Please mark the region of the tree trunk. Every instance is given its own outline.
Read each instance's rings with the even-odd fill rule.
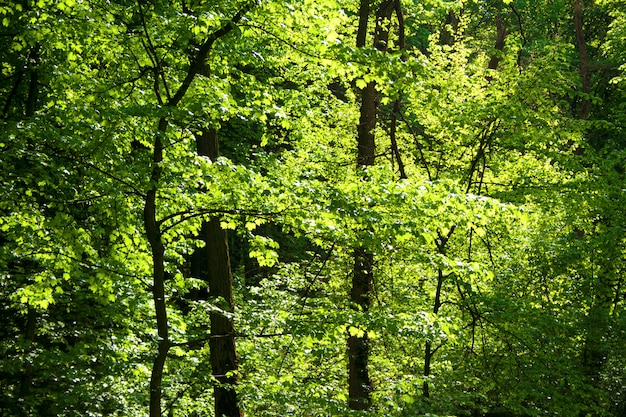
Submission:
[[[454,42],[454,37],[457,32],[460,21],[456,14],[452,9],[447,14],[444,26],[440,34],[439,43],[442,45],[452,45]]]
[[[37,314],[35,308],[29,305],[27,311],[25,330],[25,339],[26,343],[25,352],[27,354],[31,352],[34,341],[35,343],[37,319]],[[30,392],[32,386],[33,372],[33,367],[30,361],[25,360],[20,381],[20,385],[19,398],[27,403],[27,398]],[[27,415],[26,410],[23,415]]]
[[[370,380],[368,367],[369,355],[369,343],[366,329],[362,336],[356,335],[350,335],[348,339],[348,359],[349,381],[349,407],[354,410],[361,410],[368,409],[371,404],[371,393],[373,388]],[[351,300],[354,305],[358,306],[363,313],[369,311],[370,301],[369,293],[371,293],[373,281],[373,254],[365,248],[361,247],[354,250],[354,268],[351,295]]]
[[[505,43],[507,32],[506,28],[503,23],[501,15],[496,15],[496,24],[497,34],[496,38],[495,47],[496,52],[491,56],[488,66],[489,69],[493,70],[497,69],[499,63],[502,59],[501,54],[504,50]]]
[[[161,175],[161,169],[160,164],[163,159],[163,147],[160,136],[166,132],[168,123],[165,119],[161,117],[158,127],[158,132],[155,136],[151,178],[152,188],[148,190],[145,200],[144,211],[144,225],[147,238],[151,247],[151,252],[153,267],[153,286],[152,290],[157,324],[157,355],[153,363],[150,382],[150,417],[161,417],[161,389],[164,367],[168,351],[170,347],[169,334],[169,326],[167,318],[167,310],[165,298],[165,267],[164,254],[165,250],[162,239],[162,235],[156,215],[156,202],[157,188]]]
[[[430,389],[428,379],[431,373],[431,366],[433,357],[440,346],[433,348],[432,340],[426,340],[424,354],[424,367],[423,369],[424,381],[422,385],[423,390],[422,393],[423,397],[428,398],[430,397]],[[438,271],[436,292],[432,310],[435,317],[437,316],[443,303],[441,299],[443,282],[445,278],[443,270],[439,267]],[[440,255],[445,256],[447,243],[454,232],[455,228],[453,225],[446,236],[440,233],[436,242],[437,251]]]
[[[365,410],[371,406],[371,393],[373,389],[368,370],[369,354],[369,343],[366,329],[361,329],[364,335],[350,335],[348,339],[348,369],[349,407],[354,410]],[[361,105],[359,123],[357,130],[357,146],[358,150],[357,161],[357,171],[375,163],[375,144],[374,129],[376,125],[377,113],[377,95],[375,82],[371,81],[361,91]],[[370,299],[369,295],[373,286],[373,273],[374,255],[364,245],[354,249],[353,255],[354,263],[352,286],[350,299],[354,306],[362,312],[368,311],[370,304]],[[399,9],[399,0],[387,0],[381,4],[376,14],[376,27],[373,44],[378,50],[386,51],[388,46],[389,28],[388,23],[395,8]],[[359,23],[357,35],[357,47],[365,47],[370,8],[368,0],[362,0],[359,12]]]
[[[228,315],[234,313],[234,304],[230,258],[227,235],[226,231],[222,228],[218,217],[213,217],[203,224],[202,235],[205,245],[203,249],[206,266],[206,280],[209,286],[209,297],[219,300],[218,305],[224,312],[214,311],[210,313],[211,331],[211,338],[209,342],[212,371],[217,383],[214,388],[215,416],[238,417],[244,415],[239,407],[235,386],[238,382],[238,362],[236,353],[234,323]],[[197,151],[199,155],[206,156],[213,160],[219,156],[219,143],[216,129],[203,130],[202,135],[196,136]]]
[[[151,247],[153,267],[153,295],[157,322],[158,344],[157,354],[153,366],[150,383],[150,417],[162,417],[161,406],[161,388],[164,368],[170,346],[168,330],[167,309],[165,298],[165,249],[159,223],[157,219],[157,192],[162,170],[160,165],[163,160],[163,144],[160,137],[167,132],[168,123],[165,118],[160,118],[157,135],[155,136],[151,177],[151,187],[146,194],[144,205],[144,224],[146,235]],[[176,107],[185,96],[196,76],[207,71],[206,60],[215,42],[230,33],[247,12],[256,5],[256,1],[248,1],[232,18],[207,36],[192,58],[188,71],[174,95],[167,93],[168,99],[164,100],[161,93],[161,86],[166,87],[163,68],[164,61],[155,60],[154,74],[155,78],[154,91],[157,102],[171,108]],[[209,226],[205,225],[209,267],[208,281],[213,295],[223,297],[232,309],[232,295],[230,266],[225,232],[219,226],[219,220],[213,227],[209,221]],[[219,353],[221,349],[231,349],[234,358],[234,343],[232,327],[224,324],[226,317],[218,319],[211,314],[212,333],[222,335],[226,339],[231,338],[232,348],[222,348],[221,343],[210,342],[212,362],[220,362],[213,370],[219,382],[229,383],[231,377],[225,376],[230,368],[229,361],[221,357]],[[222,392],[234,392],[232,388],[217,386],[216,391],[216,416],[239,416],[236,405],[224,405],[229,397]],[[217,136],[215,131],[208,131],[197,137],[197,150],[200,155],[217,156]],[[154,48],[149,39],[143,44],[149,56],[157,56]],[[140,1],[137,8],[141,15],[146,37],[148,33]],[[229,293],[222,288],[228,285]],[[236,370],[236,360],[231,360],[234,364]],[[221,272],[228,269],[228,274]]]
[[[599,265],[597,276],[590,275],[591,304],[585,320],[585,332],[580,361],[583,374],[588,385],[596,389],[601,389],[603,371],[609,355],[608,339],[611,332],[612,308],[615,297],[614,281],[617,274],[610,260],[618,259],[622,256],[617,252],[618,246],[606,247],[594,250],[597,254],[592,261],[592,266],[596,258]],[[591,107],[591,74],[590,59],[588,54],[584,30],[584,11],[583,0],[573,0],[573,16],[576,44],[579,60],[582,89],[583,95],[578,112],[578,118],[583,121],[589,118]],[[593,397],[595,407],[602,407],[601,402],[598,397]],[[575,149],[573,153],[578,154],[583,152],[579,149]],[[585,232],[578,230],[577,234],[582,237]],[[607,223],[607,231],[612,228]],[[611,245],[608,241],[603,245]]]
[[[423,374],[425,378],[423,384],[423,390],[422,395],[426,398],[430,398],[430,393],[428,379],[431,373],[431,366],[433,357],[439,347],[433,349],[432,340],[426,340],[425,344],[424,365]],[[442,303],[441,300],[441,294],[444,277],[442,269],[438,269],[438,275],[437,286],[433,308],[433,314],[437,316]]]

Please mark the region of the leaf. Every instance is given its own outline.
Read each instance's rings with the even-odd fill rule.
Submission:
[[[354,326],[349,326],[348,328],[348,332],[350,336],[354,336],[360,338],[361,338],[365,335],[365,331],[361,329]]]

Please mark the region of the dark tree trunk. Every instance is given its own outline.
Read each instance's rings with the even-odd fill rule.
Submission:
[[[150,383],[150,417],[162,417],[161,404],[161,387],[166,359],[171,344],[169,340],[169,325],[167,319],[167,309],[165,297],[165,262],[164,257],[165,249],[160,224],[157,218],[157,192],[162,170],[161,165],[163,158],[163,144],[160,138],[166,134],[168,123],[165,118],[160,118],[157,135],[155,136],[151,177],[151,188],[147,191],[144,203],[144,224],[146,235],[151,247],[153,267],[153,295],[157,322],[158,344],[157,355],[154,361]],[[204,74],[208,71],[207,58],[215,42],[230,33],[247,12],[256,5],[256,1],[249,1],[228,21],[207,36],[192,58],[187,73],[175,93],[170,95],[162,66],[166,61],[155,59],[154,74],[155,78],[154,91],[157,102],[171,108],[176,107],[185,96],[197,74]],[[208,257],[210,264],[208,281],[214,295],[223,297],[232,310],[232,288],[227,295],[217,282],[222,277],[231,285],[230,266],[225,232],[220,230],[218,220],[216,229],[205,225],[207,245]],[[230,411],[237,409],[237,405],[224,405],[226,396],[221,390],[230,392],[233,388],[217,386],[216,391],[216,416],[239,416],[239,413],[234,414]],[[217,136],[215,131],[208,131],[198,137],[198,153],[202,155],[214,152],[217,157]],[[216,319],[211,315],[212,333],[223,335],[226,339],[234,337],[231,327],[224,325],[222,320]],[[157,53],[149,38],[141,2],[137,2],[138,10],[147,39],[144,45],[149,56],[156,57]],[[213,369],[218,381],[226,383],[230,381],[225,375],[229,369],[228,360],[219,361],[225,364]],[[220,271],[227,267],[229,276],[213,275],[213,271]],[[211,359],[213,363],[213,351],[219,352],[221,344],[214,349],[211,345]],[[161,89],[165,91],[167,100],[162,96]],[[234,338],[231,342],[234,357]],[[220,247],[221,252],[217,252],[216,247]]]
[[[447,15],[444,26],[441,32],[439,41],[441,45],[452,45],[454,42],[454,36],[458,30],[459,23],[460,23],[459,19],[454,11],[450,10]]]
[[[368,409],[371,404],[371,393],[373,388],[371,382],[368,369],[369,353],[369,343],[367,335],[367,330],[362,336],[354,335],[350,335],[348,341],[349,398],[349,407],[354,410],[361,410]],[[361,247],[354,250],[354,272],[351,293],[351,301],[364,312],[368,311],[370,304],[370,294],[372,289],[373,277],[373,254],[366,249]]]
[[[496,37],[495,48],[496,52],[491,56],[488,66],[489,69],[493,70],[497,69],[499,63],[502,59],[501,54],[504,50],[505,42],[507,31],[502,21],[502,18],[499,14],[496,18],[496,25],[497,33]]]
[[[209,296],[218,300],[219,307],[227,314],[214,311],[210,313],[211,329],[211,338],[209,342],[212,371],[217,383],[214,388],[215,416],[238,417],[243,415],[239,407],[237,395],[235,387],[238,382],[238,364],[236,352],[234,326],[231,318],[226,315],[234,312],[234,304],[230,258],[227,235],[226,231],[222,228],[218,217],[213,217],[203,224],[202,237],[205,243],[203,250],[206,263],[206,280],[209,286]],[[198,154],[214,160],[219,156],[219,143],[216,129],[207,129],[200,135],[196,137],[197,149]]]
[[[423,390],[422,395],[426,398],[430,398],[430,392],[428,378],[431,373],[431,366],[433,357],[437,351],[438,347],[433,348],[433,344],[431,340],[426,340],[425,345],[423,374],[425,378],[422,386]],[[444,277],[443,271],[439,268],[438,273],[438,277],[437,286],[433,308],[434,315],[437,316],[442,303],[441,300],[441,294]]]
[[[402,94],[399,93],[393,104],[393,108],[392,108],[389,133],[392,153],[398,164],[398,168],[401,179],[408,179],[405,168],[397,142],[397,134],[396,136],[398,121],[398,117],[401,116],[402,102]],[[405,27],[404,16],[401,7],[400,2],[396,1],[394,5],[394,10],[395,10],[398,22],[398,47],[400,51],[405,51]]]
[[[423,390],[422,395],[426,398],[430,398],[430,389],[428,381],[431,371],[432,360],[435,354],[441,345],[434,347],[431,340],[426,340],[425,345],[423,374],[425,378],[422,386]],[[443,269],[439,268],[437,278],[437,284],[434,303],[433,304],[433,314],[437,316],[443,303],[442,298],[442,289],[445,277]],[[451,226],[446,236],[439,232],[436,244],[438,254],[445,256],[447,244],[455,230],[455,226]]]
[[[368,369],[369,355],[369,343],[366,329],[362,329],[363,335],[350,335],[348,339],[348,369],[349,407],[354,410],[365,410],[371,406],[371,393],[373,389]],[[359,123],[357,130],[357,169],[360,170],[375,163],[375,144],[374,129],[376,125],[377,113],[377,95],[375,82],[371,81],[360,91],[361,105]],[[370,295],[373,285],[373,274],[374,254],[364,246],[353,249],[354,267],[350,299],[355,308],[363,312],[368,311],[370,304]],[[394,10],[399,10],[399,0],[388,0],[381,3],[376,15],[376,27],[373,44],[379,51],[386,51],[388,46],[389,28],[389,21]],[[366,44],[366,39],[370,9],[368,0],[362,0],[359,12],[359,22],[356,46],[363,48]]]
[[[26,319],[25,334],[24,334],[26,342],[26,352],[30,352],[32,348],[32,344],[34,343],[36,334],[37,314],[35,310],[32,306],[28,306]],[[26,400],[32,386],[33,368],[32,364],[28,361],[25,360],[20,381],[20,399]]]
[[[364,410],[370,408],[372,386],[368,371],[369,347],[366,330],[363,336],[350,335],[348,339],[348,406],[354,410]],[[374,82],[369,82],[361,91],[361,105],[359,123],[357,127],[357,169],[374,164],[375,156],[375,145],[373,129],[376,123],[376,91]],[[368,311],[370,302],[369,296],[372,286],[373,278],[372,274],[373,254],[363,247],[357,247],[353,252],[354,261],[352,285],[350,299],[355,308]],[[366,46],[366,40],[370,9],[368,0],[362,0],[359,13],[359,24],[357,36],[357,48]]]
[[[161,169],[160,164],[163,159],[163,148],[160,135],[166,132],[168,123],[163,117],[159,122],[157,135],[155,137],[151,178],[152,188],[148,190],[145,200],[144,211],[144,225],[147,238],[151,247],[151,251],[153,267],[153,296],[157,325],[157,355],[153,363],[150,382],[150,417],[162,417],[161,404],[161,389],[164,367],[170,345],[169,338],[169,326],[167,318],[167,310],[165,298],[165,267],[164,254],[165,250],[162,239],[162,235],[156,215],[157,204],[156,200],[157,188],[161,175]]]
[[[30,78],[27,101],[26,104],[26,116],[31,117],[35,112],[37,107],[39,87],[39,75],[38,71],[37,66],[39,62],[39,47],[35,46],[31,51],[29,58],[29,66],[33,64],[33,68],[30,71]]]

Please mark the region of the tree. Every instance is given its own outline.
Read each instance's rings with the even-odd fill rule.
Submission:
[[[620,415],[624,382],[623,197],[623,12],[617,3],[514,1],[484,3],[288,1],[247,2],[65,1],[0,5],[4,57],[0,90],[2,108],[0,234],[1,353],[0,414],[33,415],[180,415],[386,415]]]

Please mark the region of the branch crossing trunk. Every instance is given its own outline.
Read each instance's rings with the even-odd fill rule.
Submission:
[[[369,373],[368,365],[370,353],[367,329],[360,329],[356,334],[350,334],[348,338],[348,406],[354,410],[365,410],[371,408],[371,395],[373,388]],[[360,91],[361,103],[359,123],[357,130],[357,170],[363,170],[375,164],[376,147],[374,132],[377,120],[377,96],[376,85],[375,81],[371,81]],[[374,276],[373,272],[374,262],[374,254],[365,246],[360,246],[355,248],[353,253],[354,265],[350,300],[357,311],[364,313],[368,311],[370,306],[370,294],[373,288]],[[390,19],[395,10],[400,17],[400,7],[399,0],[387,0],[382,2],[376,13],[376,25],[373,42],[374,48],[386,53],[388,46]],[[360,48],[365,47],[367,35],[370,10],[369,0],[362,0],[359,11],[359,21],[356,44]]]
[[[202,238],[205,244],[203,257],[206,263],[206,277],[203,277],[209,285],[209,296],[219,301],[221,311],[214,311],[210,313],[211,335],[221,337],[213,337],[209,340],[211,368],[216,382],[214,389],[215,416],[238,417],[244,415],[239,407],[237,395],[235,387],[238,382],[238,362],[236,353],[234,324],[229,315],[234,312],[234,303],[229,248],[226,230],[222,229],[219,217],[212,217],[202,225]],[[206,156],[214,161],[219,155],[219,143],[216,129],[205,129],[202,134],[196,136],[197,153],[201,156]]]

